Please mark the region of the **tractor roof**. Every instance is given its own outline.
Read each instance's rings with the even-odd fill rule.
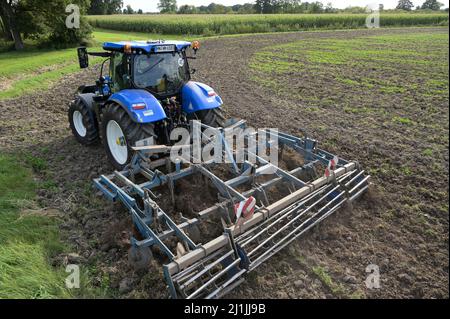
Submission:
[[[179,51],[186,48],[191,46],[190,42],[170,40],[168,41],[158,40],[156,41],[150,40],[148,41],[131,41],[111,42],[107,42],[103,44],[103,49],[109,51],[119,51],[123,52],[127,47],[134,51],[143,51],[147,53],[160,52],[168,52]]]

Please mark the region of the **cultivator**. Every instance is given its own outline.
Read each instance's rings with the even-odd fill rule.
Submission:
[[[277,145],[275,151],[279,153],[282,163],[285,156],[295,156],[297,167],[285,168],[271,163],[261,156],[245,151],[246,155],[256,160],[253,164],[248,161],[237,163],[236,149],[224,139],[226,129],[246,128],[245,121],[236,121],[225,128],[217,129],[219,134],[214,138],[203,136],[203,142],[221,143],[224,156],[229,159],[227,164],[218,164],[213,161],[196,163],[193,157],[174,160],[167,155],[175,148],[163,146],[142,146],[134,148],[135,154],[131,163],[124,171],[94,179],[95,184],[110,200],[122,202],[129,210],[138,234],[132,238],[131,259],[143,266],[148,266],[152,250],[162,256],[164,275],[172,298],[220,298],[244,281],[246,273],[253,271],[260,265],[343,206],[352,202],[362,195],[369,186],[369,178],[356,162],[345,161],[319,148],[316,141],[305,136],[301,138],[282,133],[274,135],[268,130],[260,130],[259,135],[267,135],[267,145]],[[156,203],[160,196],[154,192],[166,189],[174,204],[178,181],[190,178],[190,182],[201,180],[214,187],[218,195],[217,203],[188,217],[166,212]],[[221,230],[217,233],[208,233],[212,225]],[[192,144],[180,147],[192,150]],[[255,137],[245,136],[246,142]],[[212,129],[201,123],[203,129]]]

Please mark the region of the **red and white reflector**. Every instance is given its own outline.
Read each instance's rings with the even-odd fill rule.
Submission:
[[[331,175],[331,171],[335,170],[336,167],[339,161],[339,158],[336,156],[334,156],[333,159],[330,160],[326,169],[325,170],[325,176],[328,177]]]
[[[256,203],[256,199],[252,196],[247,199],[240,202],[235,205],[236,225],[236,226],[240,226],[246,221],[252,218],[253,214],[254,214],[254,210]]]
[[[141,110],[146,108],[146,104],[144,103],[136,103],[132,104],[132,109],[135,110]]]

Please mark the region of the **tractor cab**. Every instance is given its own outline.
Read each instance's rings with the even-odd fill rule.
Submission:
[[[103,47],[106,51],[111,51],[110,72],[112,85],[111,92],[114,93],[126,89],[144,89],[158,97],[161,98],[178,94],[181,89],[190,79],[190,74],[189,65],[187,60],[186,49],[192,46],[190,42],[174,41],[153,41],[141,42],[130,42],[105,43]]]
[[[196,58],[187,54],[187,49],[192,48],[195,55],[200,46],[199,42],[171,41],[157,41],[136,41],[108,42],[103,45],[104,52],[88,52],[86,48],[78,48],[78,58],[81,68],[87,68],[89,64],[89,55],[105,58],[100,69],[100,76],[95,85],[81,86],[69,110],[69,120],[73,133],[79,142],[86,145],[94,143],[101,135],[109,159],[116,168],[122,169],[131,161],[132,147],[141,144],[171,144],[170,135],[173,129],[189,125],[189,121],[194,119],[199,120],[210,126],[220,126],[223,119],[220,108],[224,102],[209,85],[192,81],[188,60]],[[106,75],[105,68],[106,62],[109,62],[109,69]]]

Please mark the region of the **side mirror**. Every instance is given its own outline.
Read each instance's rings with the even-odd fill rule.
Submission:
[[[88,67],[89,65],[89,60],[87,50],[85,47],[81,47],[77,49],[78,56],[80,68],[83,69]]]

